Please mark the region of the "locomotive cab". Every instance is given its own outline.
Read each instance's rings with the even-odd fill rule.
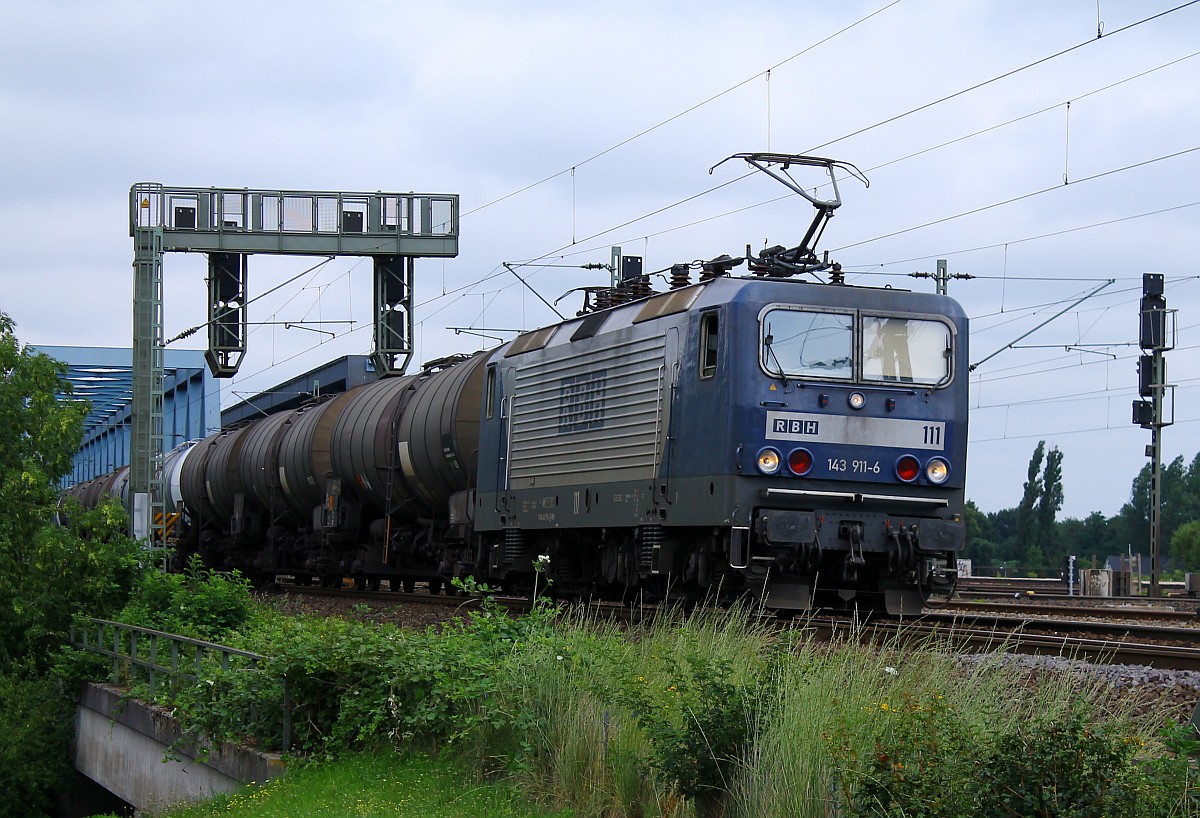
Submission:
[[[746,288],[741,314],[743,348],[728,361],[736,388],[732,426],[736,516],[728,558],[770,607],[849,604],[885,608],[892,613],[918,613],[928,596],[952,591],[956,553],[966,544],[962,515],[965,481],[966,421],[965,318],[957,304],[943,296],[840,286],[781,282]],[[764,288],[791,287],[796,294]]]

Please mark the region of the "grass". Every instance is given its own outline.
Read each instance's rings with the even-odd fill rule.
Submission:
[[[504,783],[475,785],[473,774],[451,761],[418,755],[401,756],[387,750],[349,756],[340,760],[296,767],[280,778],[195,805],[178,807],[163,814],[162,818],[217,818],[222,815],[243,818],[428,818],[569,818],[572,813],[545,811],[532,806],[515,787]]]
[[[990,813],[983,806],[993,796],[1025,799],[1011,814],[1116,818],[1195,815],[1200,804],[1193,750],[1172,755],[1154,723],[1134,720],[1123,704],[1097,685],[1062,670],[1042,670],[1034,677],[1003,662],[1003,644],[993,657],[964,663],[950,641],[937,637],[862,645],[855,633],[833,644],[815,641],[802,627],[781,634],[746,610],[705,610],[618,627],[582,611],[540,609],[518,621],[486,607],[460,628],[402,634],[388,627],[299,618],[263,623],[245,646],[274,658],[265,672],[289,677],[295,710],[308,726],[303,749],[316,757],[341,759],[326,766],[306,765],[277,783],[175,814],[169,818],[311,816],[545,816],[527,804],[550,804],[577,818],[820,818],[835,814],[967,818]],[[190,703],[213,716],[238,713],[219,697]],[[219,677],[213,691],[237,692],[237,681]],[[1079,793],[1108,800],[1090,812]],[[277,701],[259,698],[259,713],[278,709]],[[363,755],[362,747],[390,746],[397,750]],[[437,762],[413,753],[435,748]],[[503,781],[503,785],[474,786],[478,780]]]

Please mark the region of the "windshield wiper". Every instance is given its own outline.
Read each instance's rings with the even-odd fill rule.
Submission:
[[[768,369],[768,373],[775,375],[782,381],[784,387],[786,388],[788,384],[788,380],[781,363],[777,355],[773,349],[773,337],[768,326],[766,335],[764,339],[764,348],[769,359],[773,359],[778,371],[773,373]]]

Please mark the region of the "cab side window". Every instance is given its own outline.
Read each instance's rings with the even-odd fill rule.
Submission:
[[[484,400],[484,404],[486,408],[486,418],[491,419],[494,414],[494,410],[496,379],[496,366],[493,364],[487,368]]]
[[[711,378],[716,374],[719,348],[719,314],[715,310],[703,314],[701,318],[699,376],[703,379]]]

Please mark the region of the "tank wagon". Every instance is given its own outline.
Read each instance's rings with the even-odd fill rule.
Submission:
[[[943,295],[846,285],[837,269],[808,251],[816,220],[802,246],[707,262],[698,282],[689,282],[685,265],[674,267],[671,290],[654,294],[642,277],[598,296],[575,318],[525,333],[498,349],[434,361],[418,373],[360,386],[336,397],[221,432],[166,456],[168,492],[188,516],[177,549],[261,577],[285,574],[301,579],[409,588],[420,580],[436,591],[455,576],[469,575],[516,592],[531,590],[537,562],[561,595],[609,598],[716,598],[748,593],[777,609],[854,605],[915,614],[928,596],[952,592],[957,554],[962,548],[967,426],[967,320],[958,303]],[[772,154],[747,154],[752,165],[823,164],[832,178],[834,161]],[[797,280],[795,273],[833,268],[829,284]],[[833,207],[806,195],[827,219]],[[751,275],[731,275],[744,262]]]

